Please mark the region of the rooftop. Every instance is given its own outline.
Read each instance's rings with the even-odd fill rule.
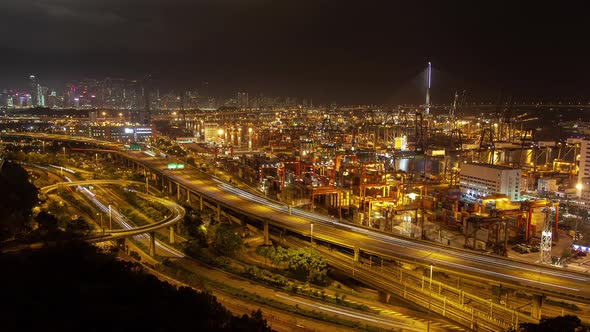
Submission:
[[[467,164],[474,165],[482,167],[490,168],[500,170],[514,170],[519,168],[517,168],[511,167],[493,164],[485,163],[468,162]]]

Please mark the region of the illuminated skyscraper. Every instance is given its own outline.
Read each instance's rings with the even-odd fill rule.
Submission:
[[[237,100],[236,100],[238,108],[239,107],[247,107],[249,104],[249,100],[248,93],[242,92],[238,92],[237,95]]]
[[[30,78],[30,85],[32,101],[32,105],[36,107],[45,107],[45,100],[42,87],[39,83],[37,79],[34,75],[30,75],[29,80]]]

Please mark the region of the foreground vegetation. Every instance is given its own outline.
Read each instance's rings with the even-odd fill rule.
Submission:
[[[4,309],[3,316],[12,318],[4,321],[2,331],[32,331],[36,330],[53,331],[131,330],[162,331],[179,330],[270,331],[260,311],[239,317],[234,316],[209,293],[198,292],[186,287],[177,288],[144,272],[140,264],[116,261],[114,253],[105,253],[94,247],[81,242],[69,242],[65,245],[40,251],[0,256],[0,266],[11,267],[2,272],[2,285],[11,285],[3,289],[4,302],[11,304]]]
[[[2,322],[2,331],[91,331],[106,330],[129,331],[141,330],[150,331],[190,330],[249,331],[270,331],[261,311],[254,312],[250,315],[234,316],[209,293],[196,291],[185,287],[177,288],[144,272],[142,266],[136,263],[123,262],[116,259],[116,250],[105,252],[78,239],[89,231],[83,220],[75,219],[64,225],[60,218],[68,219],[65,203],[52,204],[49,211],[38,207],[37,189],[29,182],[27,172],[18,164],[5,162],[0,173],[0,186],[5,189],[0,192],[0,246],[10,246],[18,242],[44,241],[53,244],[47,248],[36,250],[18,250],[13,253],[0,255],[0,266],[4,267],[0,282],[3,287],[3,299],[7,305],[2,317],[10,317]]]

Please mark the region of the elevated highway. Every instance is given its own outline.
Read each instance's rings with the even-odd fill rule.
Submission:
[[[172,159],[148,155],[137,151],[103,150],[103,151],[123,160],[136,170],[145,172],[151,183],[160,185],[171,194],[197,205],[202,209],[206,204],[216,210],[216,218],[220,218],[221,211],[230,211],[262,224],[268,241],[269,224],[281,230],[284,235],[289,232],[305,237],[312,238],[316,241],[347,249],[357,257],[362,252],[393,260],[403,261],[427,267],[434,264],[437,270],[473,279],[479,279],[484,284],[502,285],[509,288],[525,290],[536,295],[535,300],[540,305],[544,296],[549,296],[586,303],[590,303],[590,275],[544,265],[532,264],[445,246],[433,243],[413,240],[381,233],[375,230],[342,222],[337,219],[289,207],[230,185],[190,167],[182,170],[168,170],[166,166]],[[35,134],[29,134],[30,138],[35,138]]]
[[[341,222],[336,219],[297,209],[291,209],[287,206],[230,185],[190,167],[182,170],[167,170],[167,164],[172,160],[155,156],[150,156],[138,151],[104,150],[126,160],[134,167],[149,173],[151,183],[159,180],[170,193],[185,197],[189,201],[197,200],[201,208],[206,201],[217,210],[217,218],[222,209],[234,211],[247,217],[274,225],[284,230],[307,236],[311,235],[311,223],[314,223],[314,239],[339,246],[373,253],[385,257],[405,260],[426,265],[434,263],[439,268],[449,272],[518,288],[524,288],[537,293],[578,300],[590,304],[590,275],[544,265],[532,264],[421,241],[417,241],[382,233],[362,227]],[[19,137],[37,139],[37,133],[19,134]],[[77,137],[70,137],[71,142],[77,142]],[[50,138],[44,134],[45,140]],[[82,142],[88,144],[88,139]],[[97,146],[103,143],[99,141]]]
[[[336,219],[297,209],[291,209],[287,206],[232,186],[216,179],[207,177],[198,171],[190,168],[171,171],[166,169],[167,160],[147,156],[134,152],[118,152],[122,156],[153,172],[158,173],[169,190],[172,186],[176,185],[177,192],[186,192],[197,197],[201,200],[205,197],[220,210],[232,210],[251,218],[272,224],[282,229],[306,236],[311,236],[311,223],[314,224],[313,232],[314,239],[346,248],[369,252],[377,255],[426,265],[433,264],[449,272],[496,283],[527,289],[534,292],[569,298],[574,298],[590,303],[590,287],[586,287],[590,279],[589,275],[565,270],[549,266],[525,263],[495,256],[485,255],[470,251],[394,236],[351,224],[344,223]]]
[[[149,234],[150,246],[150,255],[154,255],[156,246],[154,232],[164,228],[170,228],[171,238],[174,238],[174,233],[173,226],[184,218],[186,212],[184,208],[172,201],[146,194],[137,192],[135,193],[143,199],[153,201],[165,206],[172,212],[171,216],[155,223],[142,226],[125,229],[111,229],[105,230],[100,235],[96,235],[85,239],[86,242],[93,243],[103,242],[132,237],[143,234]],[[74,187],[92,185],[105,185],[109,184],[122,185],[132,185],[145,186],[143,182],[119,180],[87,180],[83,181],[75,181],[58,183],[41,188],[41,192],[45,194],[63,187]]]

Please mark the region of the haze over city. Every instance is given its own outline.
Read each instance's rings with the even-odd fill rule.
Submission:
[[[164,81],[163,88],[194,88],[207,81],[214,96],[229,96],[239,91],[257,94],[288,96],[313,99],[319,103],[360,104],[420,103],[423,99],[423,74],[426,62],[431,61],[434,67],[433,101],[444,104],[452,101],[454,91],[466,89],[473,100],[495,101],[500,90],[519,99],[573,99],[581,97],[588,89],[584,86],[589,69],[584,64],[588,51],[585,41],[585,19],[581,5],[556,6],[531,2],[458,2],[450,4],[437,2],[397,3],[382,1],[227,1],[64,1],[58,0],[36,1],[7,0],[0,3],[0,26],[5,33],[0,37],[0,88],[24,86],[28,75],[35,75],[49,85],[61,86],[63,82],[88,78],[119,77],[138,80],[150,73]]]

